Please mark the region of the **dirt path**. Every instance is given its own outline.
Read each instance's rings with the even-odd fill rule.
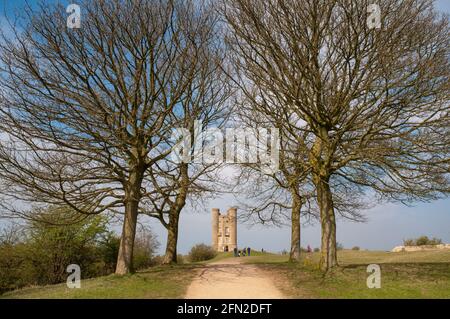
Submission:
[[[277,289],[271,279],[261,270],[254,265],[243,263],[243,258],[230,258],[206,265],[205,268],[200,269],[198,276],[192,282],[188,288],[185,298],[190,299],[206,298],[209,299],[226,299],[230,298],[245,299],[284,298],[283,294]]]

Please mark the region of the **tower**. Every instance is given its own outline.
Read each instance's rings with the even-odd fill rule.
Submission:
[[[216,208],[213,208],[212,211],[212,245],[213,249],[218,250],[218,228],[219,222],[220,210]]]
[[[221,215],[220,210],[216,208],[212,209],[212,245],[214,249],[220,252],[231,251],[237,248],[237,209],[233,207],[228,210],[226,215]]]

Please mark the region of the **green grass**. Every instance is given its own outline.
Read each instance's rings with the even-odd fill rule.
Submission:
[[[87,299],[94,298],[98,299],[115,298],[127,299],[132,298],[182,298],[195,273],[196,266],[192,265],[177,265],[173,266],[156,267],[132,275],[122,276],[117,276],[113,275],[91,279],[81,280],[81,289],[71,289],[67,288],[66,284],[51,285],[42,287],[32,287],[6,293],[0,297],[3,298],[24,298],[29,299],[38,298],[53,299],[78,298]]]
[[[318,268],[319,253],[311,253],[299,263],[287,263],[288,257],[279,255],[259,256],[250,259],[246,262],[257,264],[274,275],[276,281],[285,294],[294,298],[450,298],[450,253],[446,251],[435,251],[400,253],[369,251],[355,251],[346,250],[337,252],[340,267],[325,275]],[[367,289],[366,281],[368,276],[367,265],[372,263],[381,265],[381,289]]]
[[[338,252],[338,261],[340,265],[368,264],[375,263],[434,263],[445,262],[450,263],[450,251],[440,250],[409,252],[400,252],[396,253],[383,251],[364,251],[342,250]],[[287,262],[289,258],[289,255],[284,255],[268,253],[259,253],[246,258],[246,262],[253,263],[270,263]],[[303,253],[303,256],[308,255],[308,258],[311,263],[319,263],[320,253],[311,253],[309,254]]]
[[[238,257],[246,261],[255,260],[253,259],[257,257],[259,258],[264,257],[263,259],[266,263],[270,255],[271,256],[282,256],[276,254],[268,253],[266,252],[262,253],[259,251],[251,251],[251,256],[242,257]],[[233,252],[219,252],[214,258],[206,261],[198,262],[195,264],[207,264],[220,261],[227,258],[232,258],[233,256]]]
[[[243,260],[246,263],[258,264],[263,263],[261,264],[274,263],[287,263],[289,258],[289,256],[287,255],[283,255],[265,252],[264,253],[258,252],[257,254],[253,254],[250,256],[244,257]]]
[[[197,262],[194,264],[207,264],[220,261],[224,259],[233,257],[233,252],[220,252],[212,259],[211,259],[204,261]]]

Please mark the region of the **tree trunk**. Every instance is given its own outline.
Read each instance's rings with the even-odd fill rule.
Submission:
[[[300,197],[296,191],[292,191],[292,201],[291,224],[291,246],[289,260],[291,262],[296,262],[300,261],[300,215],[302,203]]]
[[[166,249],[165,255],[163,260],[163,264],[171,264],[177,262],[177,252],[178,230],[179,219],[181,211],[185,205],[188,191],[189,184],[188,165],[186,164],[181,164],[180,169],[180,186],[179,191],[174,204],[171,208],[169,215],[169,223],[167,226],[167,232],[168,230]]]
[[[127,274],[133,271],[132,264],[134,243],[136,230],[138,210],[138,201],[130,201],[126,203],[125,210],[125,217],[123,225],[122,233],[119,250],[116,268],[116,274],[121,275]]]
[[[140,198],[140,189],[142,181],[141,175],[133,172],[130,176],[129,184],[125,192],[125,214],[119,250],[115,274],[124,275],[134,271],[132,263],[133,257],[133,251],[136,231],[138,211]]]
[[[338,265],[337,261],[336,236],[336,223],[331,190],[329,184],[329,178],[317,178],[316,181],[317,198],[320,212],[322,235],[321,242],[321,250],[320,267],[323,271],[327,271],[332,268]]]
[[[176,210],[170,212],[169,220],[169,224],[167,230],[168,231],[166,248],[165,255],[163,260],[163,264],[170,264],[177,263],[177,249],[178,231],[178,227],[180,211],[174,211]]]

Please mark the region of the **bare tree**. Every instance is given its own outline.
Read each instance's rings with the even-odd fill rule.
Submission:
[[[195,39],[192,49],[192,55],[196,57],[196,76],[186,90],[185,97],[176,107],[175,111],[170,114],[172,122],[179,124],[178,128],[185,132],[180,136],[174,136],[173,149],[180,148],[180,157],[172,156],[158,162],[148,170],[146,179],[156,192],[149,194],[143,198],[148,216],[158,219],[168,231],[166,247],[163,263],[168,264],[177,262],[177,248],[179,219],[181,211],[189,200],[195,206],[204,199],[207,194],[214,195],[220,188],[221,184],[217,174],[220,170],[221,160],[210,162],[205,156],[210,155],[202,153],[205,143],[212,142],[206,133],[208,129],[221,129],[227,120],[232,108],[227,102],[232,93],[227,77],[224,71],[226,58],[223,45],[220,41],[220,29],[218,23],[218,16],[214,6],[208,3],[196,4],[199,13],[189,21],[191,25],[186,31],[191,33],[186,37]],[[189,8],[195,4],[191,3],[185,7]],[[188,9],[186,15],[193,9]],[[201,32],[196,31],[201,28]]]
[[[25,237],[25,235],[24,226],[20,224],[16,223],[10,223],[1,228],[0,233],[0,246],[3,245],[14,245],[22,241]]]
[[[224,12],[231,31],[228,40],[236,57],[237,82],[254,109],[264,114],[276,112],[280,115],[276,122],[294,139],[306,131],[312,133],[311,138],[304,140],[320,213],[322,233],[321,268],[326,270],[337,265],[335,207],[332,185],[352,184],[359,188],[375,190],[380,196],[398,200],[433,199],[448,193],[449,151],[448,145],[449,51],[449,31],[448,18],[435,13],[432,0],[377,0],[381,10],[381,29],[370,27],[368,9],[372,1],[341,0],[313,0],[297,1],[275,0],[264,1],[248,0],[231,0],[224,2]]]
[[[249,164],[241,165],[241,171],[236,180],[238,198],[244,197],[240,205],[246,213],[241,215],[241,219],[247,222],[280,226],[288,224],[291,229],[291,243],[289,259],[292,262],[299,261],[301,252],[300,239],[301,219],[304,224],[312,224],[319,218],[319,210],[316,204],[316,196],[310,176],[311,171],[306,152],[303,148],[307,133],[294,141],[288,136],[284,136],[282,129],[279,144],[279,170],[272,173],[265,172],[259,164]],[[371,201],[363,197],[363,193],[360,187],[337,181],[332,186],[335,208],[338,214],[344,218],[359,222],[366,221],[360,213],[361,209],[370,207]],[[239,107],[241,117],[248,127],[255,124],[258,117],[252,103],[248,103],[248,109],[244,105]],[[277,121],[280,117],[277,112],[263,112],[268,121]],[[246,112],[251,115],[247,120]]]
[[[10,210],[18,214],[23,214],[18,203],[23,202],[39,205],[67,205],[82,214],[99,214],[107,211],[123,214],[124,220],[116,273],[125,274],[132,271],[132,256],[138,215],[142,209],[142,198],[154,195],[156,190],[144,180],[149,169],[168,156],[171,150],[169,140],[172,128],[178,125],[173,115],[182,103],[188,103],[191,98],[201,99],[203,92],[191,93],[193,86],[204,78],[199,70],[203,58],[198,49],[198,41],[203,39],[204,28],[193,20],[197,13],[197,6],[174,0],[164,1],[101,0],[93,2],[82,1],[82,24],[80,29],[67,28],[65,8],[61,6],[43,5],[36,11],[27,9],[23,29],[16,28],[13,37],[3,36],[0,45],[0,89],[2,102],[0,127],[5,137],[0,150],[0,177]]]
[[[309,169],[306,161],[298,160],[305,154],[300,144],[293,141],[281,131],[278,136],[272,135],[278,147],[270,149],[270,152],[278,152],[279,170],[267,170],[261,158],[257,159],[256,163],[246,163],[240,165],[240,171],[235,182],[235,193],[244,200],[239,204],[245,213],[240,216],[245,221],[253,220],[253,222],[278,226],[283,225],[288,219],[291,229],[291,236],[290,261],[298,261],[300,257],[300,220],[303,208],[305,216],[312,212],[308,204],[311,196],[307,189]],[[277,131],[281,125],[275,124],[280,117],[278,112],[282,108],[274,109],[270,112],[257,112],[253,106],[252,100],[245,99],[237,108],[239,125],[244,127],[260,140],[255,145],[256,152],[260,154],[266,152],[266,143],[265,136],[259,136],[258,131],[261,127]]]

